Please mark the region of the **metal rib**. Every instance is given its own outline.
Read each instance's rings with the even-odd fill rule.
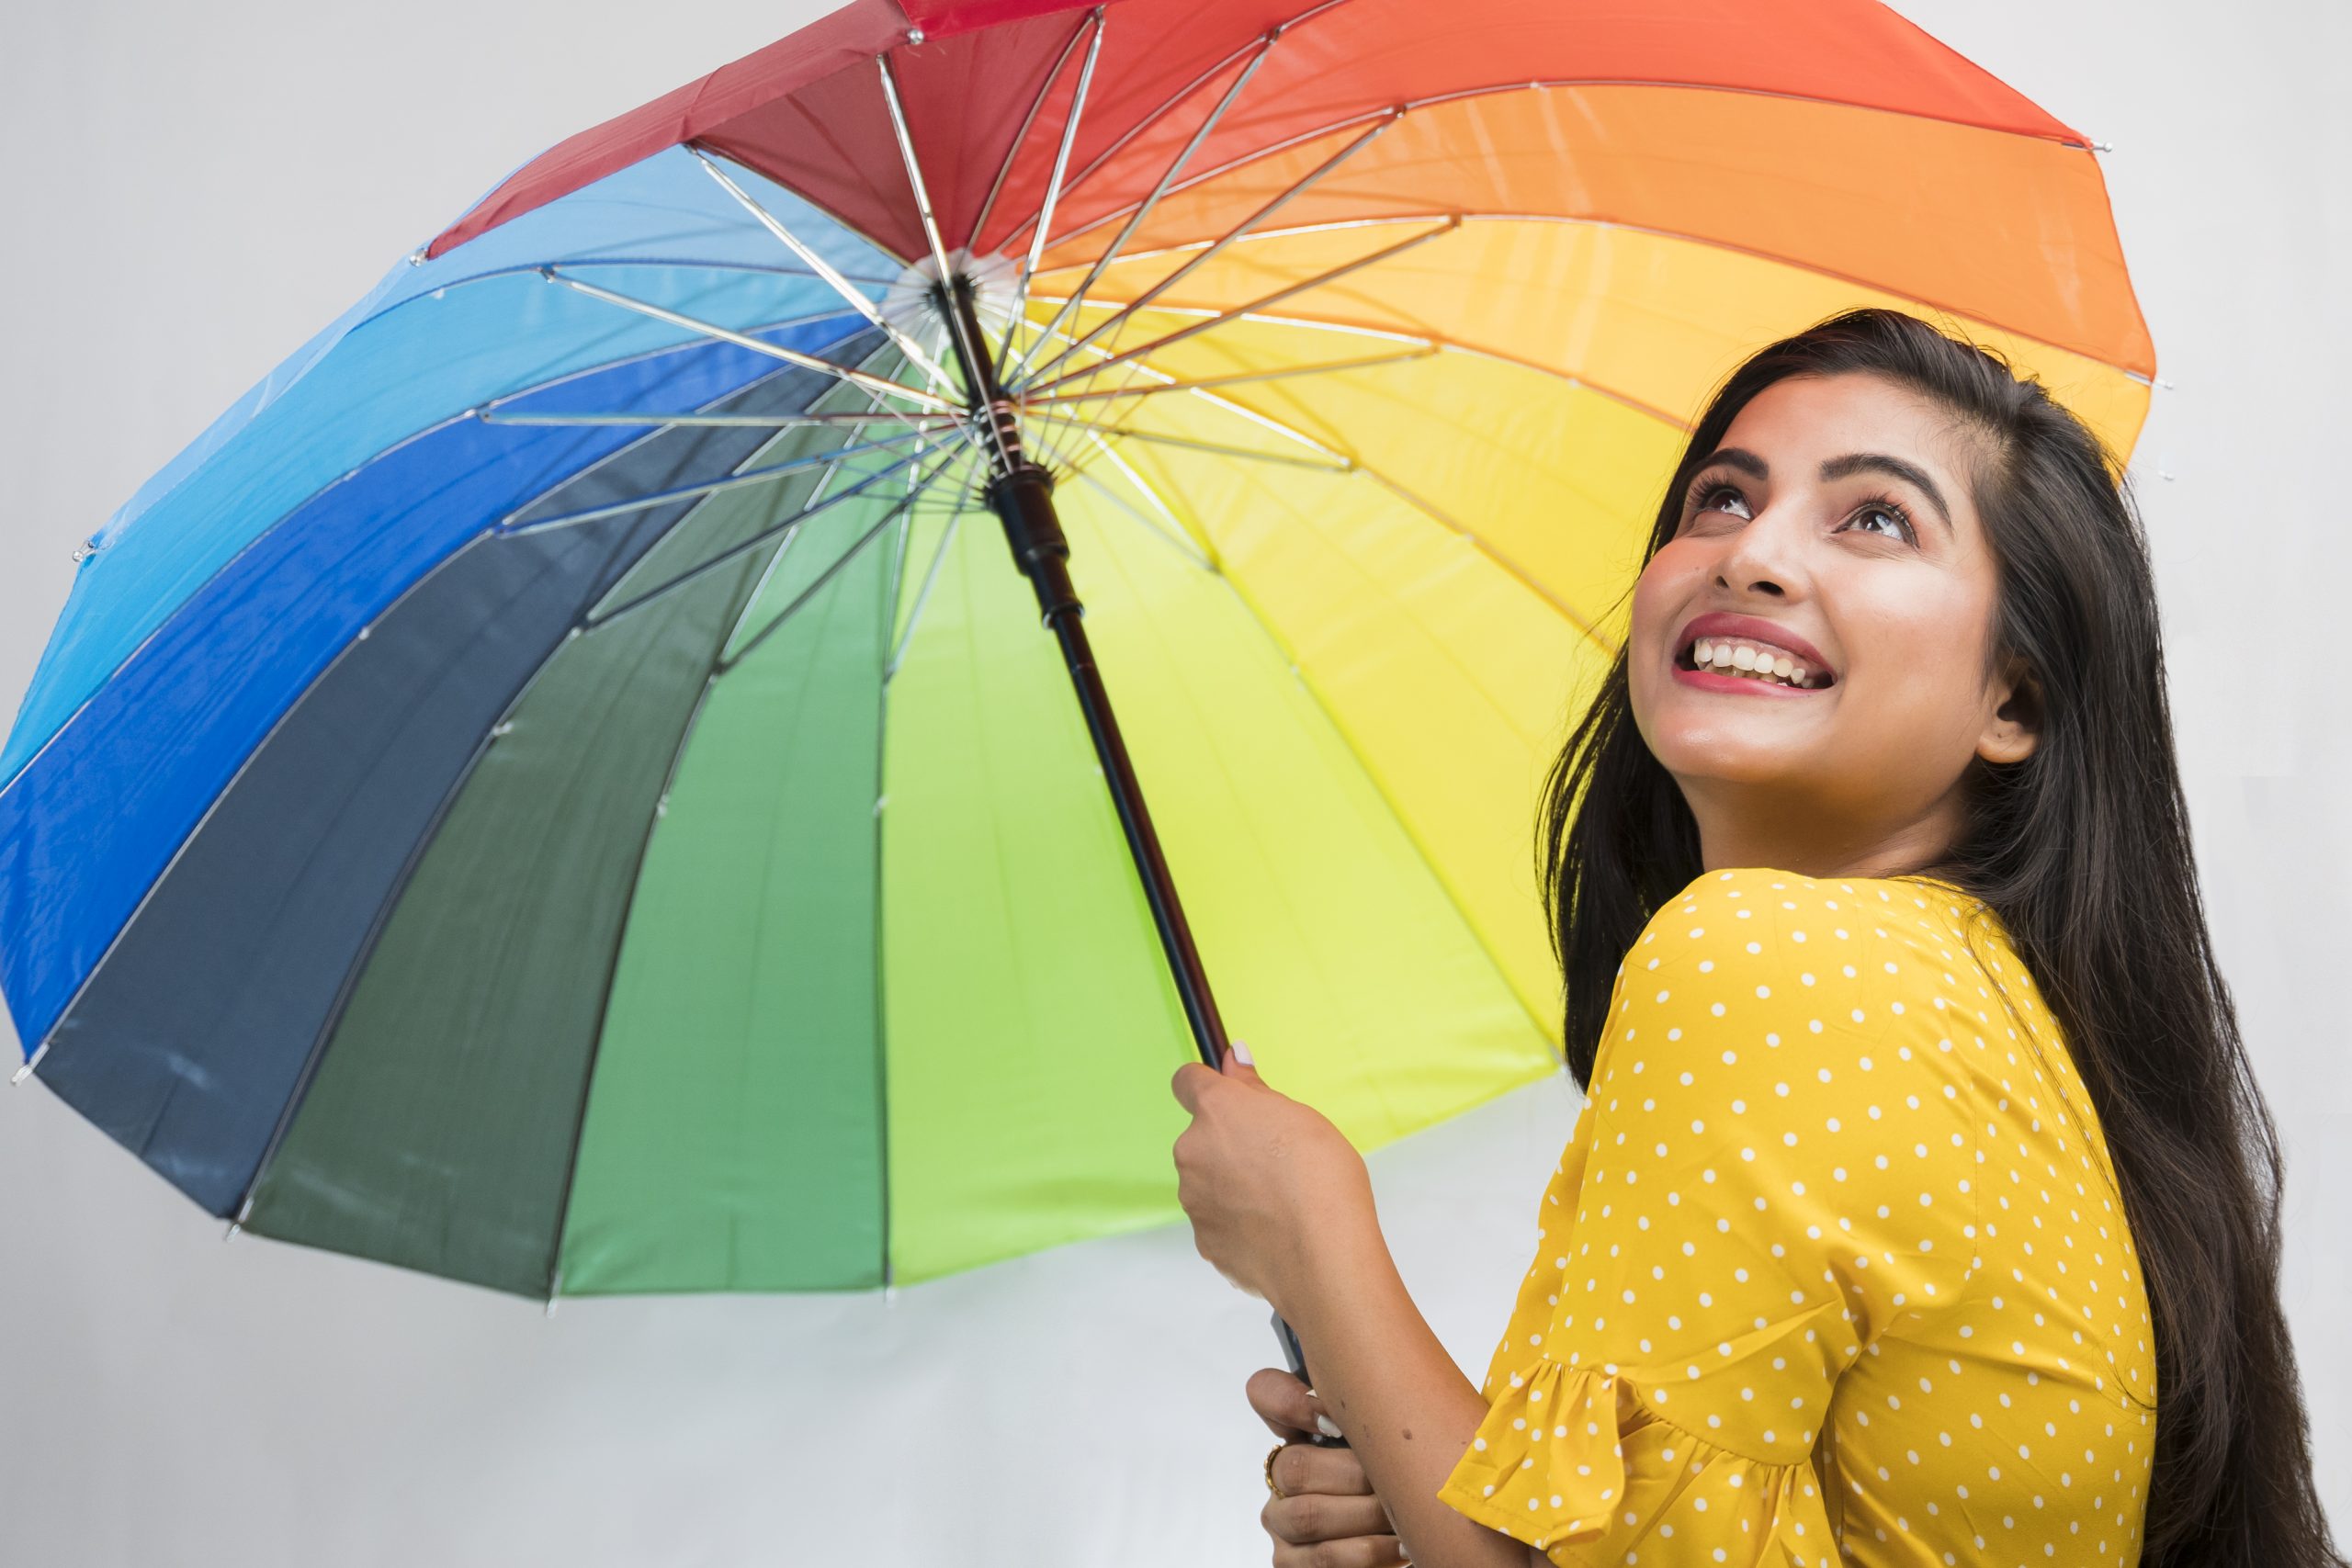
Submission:
[[[651,412],[575,414],[504,414],[488,407],[475,411],[475,417],[486,423],[549,426],[671,425],[783,429],[916,423],[943,433],[961,423],[958,416],[928,413],[910,416],[895,411],[866,411],[829,413],[771,414],[716,414]]]
[[[492,526],[498,536],[516,536],[639,511],[672,502],[707,496],[772,480],[842,460],[847,457],[901,445],[916,436],[905,433],[775,465],[580,511],[514,525],[514,513]]]
[[[1095,476],[1085,463],[1074,464],[1070,470],[1182,553],[1193,565],[1206,570],[1218,570],[1216,561],[1205,554],[1158,491],[1098,434],[1091,431],[1087,434],[1097,450],[1160,513],[1166,523],[1153,519]]]
[[[1399,254],[1458,229],[1462,220],[1451,214],[1438,227],[1277,290],[1248,303],[1189,325],[1150,342],[1114,354],[1102,361],[1036,386],[1034,390],[1042,393],[1076,379],[1087,378],[1203,333]]]
[[[1335,473],[1352,473],[1363,465],[1334,453],[1329,460],[1295,457],[1126,427],[1101,430],[1084,422],[1054,415],[1037,415],[1043,423],[1067,425],[1107,437],[1122,438],[1203,452],[1211,455],[1264,461],[1277,465]]]
[[[1442,352],[1439,345],[1430,344],[1425,347],[1389,355],[1170,381],[1164,384],[1050,394],[1023,400],[1023,408],[1045,408],[1126,398],[1139,398],[1219,387],[1356,370],[1419,360]]]
[[[878,54],[876,60],[892,127],[929,244],[938,269],[937,279],[944,287],[951,277],[947,255],[912,141],[894,72],[888,54]]]
[[[1070,115],[1064,127],[1040,209],[1035,220],[1029,250],[1019,275],[1007,334],[996,361],[1001,364],[1010,349],[1012,327],[1023,320],[1031,285],[1046,246],[1082,112],[1088,95],[1103,32],[1102,13],[1099,6],[1093,14],[1094,30],[1074,95]]]
[[[1047,334],[1057,332],[1073,310],[1081,305],[1086,293],[1115,259],[1126,241],[1147,217],[1196,150],[1203,144],[1270,54],[1278,35],[1268,36],[1160,177],[1148,196],[1137,206],[1110,246],[1096,260],[1084,278],[1048,324]],[[1025,356],[1016,374],[1025,376],[1029,369],[1029,361]]]
[[[1030,379],[1045,377],[1069,356],[1127,321],[1236,241],[1251,232],[1261,223],[1363,150],[1403,117],[1399,109],[1359,135],[1256,210],[1078,339],[1076,343],[1038,367]]]
[[[893,131],[936,267],[936,288],[944,291],[955,286],[944,245],[912,140],[895,75],[888,54],[879,54],[876,59]],[[942,310],[959,350],[961,363],[967,367],[975,363],[978,345],[967,342],[965,311],[947,307],[943,296]],[[973,388],[970,394],[977,400],[978,389]]]
[[[1191,394],[1203,401],[1271,431],[1325,457],[1335,464],[1351,463],[1355,459],[1283,422],[1212,391],[1195,387]],[[1173,382],[1178,378],[1136,359],[1124,368],[1163,384]],[[1060,416],[1037,413],[1033,418],[1049,421]]]
[[[827,582],[871,543],[894,524],[919,495],[948,468],[967,455],[958,451],[945,459],[910,488],[907,497],[876,522],[818,574],[796,596],[737,650],[720,660],[716,671],[722,675],[739,664],[819,592]]]
[[[895,675],[922,615],[933,585],[967,508],[959,507],[950,513],[910,613],[908,625],[897,642],[882,673],[882,679],[886,685]],[[914,510],[910,505],[906,511],[910,517]]]
[[[820,254],[788,229],[695,144],[686,143],[684,150],[695,158],[715,181],[789,250],[877,328],[883,331],[907,357],[936,385],[953,387],[953,378],[912,338],[885,318],[875,303]]]
[[[1103,14],[1099,5],[1083,19],[1064,44],[1009,145],[1004,159],[969,229],[964,247],[967,252],[974,249],[1035,123],[1081,36],[1085,36],[1091,25],[1098,40]]]
[[[924,389],[840,365],[609,290],[560,273],[553,265],[535,269],[548,280],[629,310],[815,371],[833,377],[883,395],[905,399],[938,412],[961,413],[955,404]]]
[[[801,523],[805,518],[852,498],[883,479],[921,460],[922,453],[903,457],[842,491],[781,523],[769,525],[604,614],[582,618],[580,624],[583,632],[590,632],[667,594]]]

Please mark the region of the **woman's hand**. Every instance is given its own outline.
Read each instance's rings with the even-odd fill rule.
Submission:
[[[1300,1441],[1329,1417],[1296,1375],[1269,1367],[1251,1375],[1245,1388],[1250,1403],[1269,1428],[1288,1444],[1274,1456],[1272,1471],[1282,1495],[1270,1497],[1261,1513],[1261,1524],[1273,1539],[1273,1568],[1389,1568],[1408,1562],[1386,1509],[1374,1494],[1353,1450],[1318,1447]]]
[[[1237,1041],[1219,1073],[1200,1063],[1187,1063],[1175,1073],[1171,1089],[1193,1120],[1173,1144],[1181,1203],[1193,1224],[1197,1251],[1237,1286],[1283,1309],[1288,1289],[1306,1275],[1311,1246],[1377,1229],[1371,1188],[1362,1157],[1339,1130],[1317,1111],[1264,1085]]]

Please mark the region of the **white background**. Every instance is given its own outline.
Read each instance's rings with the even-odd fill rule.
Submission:
[[[1073,1247],[882,1297],[677,1298],[564,1303],[556,1314],[493,1293],[222,1231],[164,1182],[30,1082],[0,1094],[0,1551],[7,1563],[166,1565],[958,1563],[988,1568],[1264,1562],[1258,1464],[1270,1440],[1240,1399],[1246,1373],[1274,1359],[1263,1312],[1198,1260],[1182,1228]],[[2341,468],[2352,125],[2341,95],[2352,11],[2328,1],[1904,0],[1898,9],[2112,150],[2102,161],[2164,378],[2133,470],[2159,558],[2176,714],[2214,931],[2289,1156],[2285,1281],[2331,1514],[2352,1538],[2352,1357],[2344,1334],[2352,1212],[2352,1074],[2345,1048],[2352,918],[2344,608],[2352,584],[2352,476]],[[549,143],[775,39],[824,8],[807,0],[650,7],[611,0],[411,0],[395,9],[262,0],[197,6],[124,0],[0,11],[0,292],[7,315],[0,412],[0,713],[12,712],[69,586],[71,549],[224,406],[509,169]],[[1474,1378],[1500,1329],[1576,1101],[1561,1077],[1372,1156],[1384,1219],[1416,1297]]]

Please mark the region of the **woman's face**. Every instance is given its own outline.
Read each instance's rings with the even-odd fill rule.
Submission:
[[[1973,438],[1941,410],[1887,378],[1852,373],[1783,378],[1749,400],[1682,498],[1678,532],[1647,563],[1634,592],[1628,654],[1631,705],[1643,739],[1681,786],[1705,837],[1730,822],[1744,851],[1760,856],[1755,816],[1770,815],[1795,842],[1861,845],[1958,822],[1961,776],[1973,755],[2012,761],[2030,751],[2034,737],[2004,671],[1987,671],[1996,570],[1967,481]]]

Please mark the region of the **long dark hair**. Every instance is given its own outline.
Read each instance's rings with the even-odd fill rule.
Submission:
[[[1728,377],[1694,426],[1659,508],[1644,562],[1676,535],[1685,488],[1750,399],[1783,377],[1870,372],[1927,397],[1983,439],[1971,491],[1997,563],[1997,606],[1987,660],[2022,660],[2041,738],[2021,762],[1971,762],[1966,826],[1941,859],[1906,870],[1952,882],[1991,907],[2045,996],[2105,1132],[2150,1300],[2157,1368],[2157,1438],[2140,1558],[2146,1568],[2341,1568],[2314,1491],[2299,1376],[2279,1298],[2281,1157],[2275,1128],[2243,1048],[2229,988],[2218,969],[2199,892],[2168,710],[2154,579],[2128,477],[2094,432],[1999,355],[1903,312],[1864,308],[1833,317],[1760,350]],[[1634,724],[1623,648],[1547,775],[1539,821],[1538,868],[1565,988],[1565,1041],[1570,1071],[1588,1087],[1617,967],[1652,915],[1704,869],[1693,815]]]

